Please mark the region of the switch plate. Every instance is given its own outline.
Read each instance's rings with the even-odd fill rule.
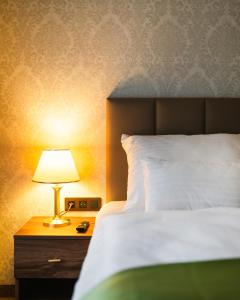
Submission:
[[[69,205],[69,203],[74,202],[74,204],[71,208],[70,211],[99,211],[101,207],[101,198],[97,197],[66,197],[65,200],[65,209],[67,212]]]

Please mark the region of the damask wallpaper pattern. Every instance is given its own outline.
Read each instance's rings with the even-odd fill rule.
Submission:
[[[111,94],[117,96],[240,96],[240,0],[62,0],[0,0],[0,128],[1,132],[0,145],[0,284],[13,284],[13,233],[33,215],[51,214],[52,209],[51,192],[46,186],[30,182],[41,150],[48,147],[72,147],[82,181],[76,184],[66,186],[62,195],[95,195],[105,197],[105,98]]]

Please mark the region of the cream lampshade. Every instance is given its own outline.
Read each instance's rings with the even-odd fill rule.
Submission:
[[[60,191],[62,186],[58,184],[68,183],[75,182],[80,180],[72,155],[70,150],[60,149],[56,149],[52,150],[45,150],[43,151],[39,161],[32,180],[35,182],[50,184],[53,184],[54,194],[54,218],[45,221],[43,225],[50,226],[62,226],[70,224],[70,220],[63,218],[60,209]]]

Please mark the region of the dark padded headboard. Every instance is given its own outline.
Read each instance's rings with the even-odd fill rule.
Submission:
[[[240,133],[240,98],[109,98],[107,101],[107,194],[107,201],[122,200],[126,200],[127,195],[127,162],[126,155],[121,145],[121,134],[140,135],[171,134],[200,134],[223,133]]]

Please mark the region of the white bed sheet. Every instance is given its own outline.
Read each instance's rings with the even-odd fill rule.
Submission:
[[[92,288],[105,279],[115,273],[123,270],[138,267],[158,264],[180,262],[199,261],[240,257],[240,208],[214,208],[191,211],[168,211],[128,213],[123,211],[124,203],[121,204],[117,203],[104,208],[99,215],[95,229],[82,270],[81,275],[76,284],[72,300],[78,300]]]
[[[126,201],[110,201],[102,207],[97,216],[97,220],[101,219],[101,217],[104,217],[111,214],[120,213],[125,213],[125,209]]]

